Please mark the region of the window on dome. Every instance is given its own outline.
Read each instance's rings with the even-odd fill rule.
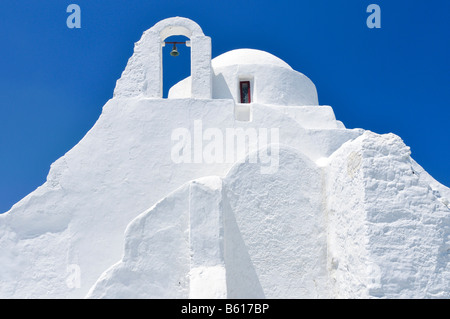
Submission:
[[[250,83],[250,81],[240,81],[240,97],[241,103],[251,103]]]

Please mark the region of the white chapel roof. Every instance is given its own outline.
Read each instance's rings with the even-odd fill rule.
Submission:
[[[293,69],[285,62],[279,58],[267,52],[259,50],[253,49],[237,49],[235,50],[229,51],[218,56],[212,60],[212,64],[213,68],[223,67],[233,65],[258,64],[272,65],[282,67],[291,70]]]

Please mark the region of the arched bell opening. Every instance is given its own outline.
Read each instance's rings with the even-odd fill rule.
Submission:
[[[190,50],[190,69],[189,73],[192,79],[191,84],[191,98],[205,98],[210,99],[212,95],[211,80],[212,82],[211,59],[211,39],[203,34],[203,30],[193,21],[185,18],[177,17],[162,20],[151,29],[158,34],[160,43],[160,78],[159,97],[163,97],[163,85],[164,79],[163,75],[166,76],[166,72],[163,67],[163,60],[175,57],[169,55],[167,58],[163,55],[163,49],[165,46],[164,42],[188,42]],[[189,40],[181,41],[168,41],[168,39],[181,38]],[[164,96],[167,96],[167,92],[171,88],[166,85]],[[178,53],[183,47],[177,46]],[[180,55],[174,58],[180,58]],[[171,46],[171,51],[174,49]],[[185,77],[180,76],[181,79]]]
[[[169,89],[175,84],[191,75],[191,55],[190,40],[187,36],[171,36],[165,39],[162,44],[162,77],[163,81],[162,86],[163,98],[167,98]]]

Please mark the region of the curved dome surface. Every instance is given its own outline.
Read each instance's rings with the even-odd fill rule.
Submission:
[[[267,65],[271,65],[286,68],[292,71],[292,68],[285,62],[279,58],[267,52],[259,50],[253,49],[238,49],[226,52],[218,56],[212,60],[212,66],[216,68],[234,65],[262,64]]]
[[[254,49],[237,49],[222,54],[210,61],[213,70],[212,81],[212,99],[232,99],[237,103],[241,103],[242,99],[241,95],[240,86],[242,82],[248,82],[250,86],[248,91],[250,103],[255,103],[273,105],[295,106],[318,105],[318,98],[316,88],[314,84],[308,77],[301,73],[292,69],[288,64],[279,58],[267,52]],[[169,98],[187,98],[191,97],[191,84],[192,76],[181,81],[172,87],[169,91]]]

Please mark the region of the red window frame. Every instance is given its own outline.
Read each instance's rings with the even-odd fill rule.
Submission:
[[[240,102],[243,103],[251,103],[251,92],[250,81],[240,81]],[[248,102],[244,102],[243,85],[243,84],[247,84],[248,88]]]

